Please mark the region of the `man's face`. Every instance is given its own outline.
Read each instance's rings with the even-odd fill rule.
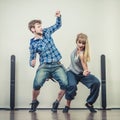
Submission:
[[[33,28],[33,32],[39,35],[42,35],[43,31],[42,30],[42,25],[38,23],[35,23],[35,27]]]

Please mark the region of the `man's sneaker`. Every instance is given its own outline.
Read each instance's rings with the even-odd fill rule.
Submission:
[[[39,105],[39,101],[35,100],[33,101],[31,101],[33,102],[29,104],[31,104],[31,108],[30,108],[29,112],[35,112],[38,105]]]
[[[94,108],[94,106],[93,105],[89,105],[87,102],[85,105],[90,111],[91,112],[97,112]]]
[[[51,111],[53,112],[57,112],[58,104],[59,106],[59,101],[56,100],[53,104],[52,107]]]
[[[71,107],[65,106],[65,108],[63,108],[63,113],[68,113],[68,112],[70,108]]]

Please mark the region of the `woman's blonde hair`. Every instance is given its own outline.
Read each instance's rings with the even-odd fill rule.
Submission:
[[[91,61],[90,60],[89,47],[88,38],[86,34],[80,33],[77,35],[76,42],[77,43],[79,41],[83,42],[84,43],[85,43],[84,56],[84,60],[87,62]]]

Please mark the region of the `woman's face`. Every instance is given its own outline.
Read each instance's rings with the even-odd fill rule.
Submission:
[[[80,38],[77,40],[77,48],[81,50],[84,50],[85,48],[86,41],[84,39]]]

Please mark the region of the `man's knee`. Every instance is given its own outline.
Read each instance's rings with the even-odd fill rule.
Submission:
[[[35,85],[33,87],[34,90],[40,90],[41,86]]]

